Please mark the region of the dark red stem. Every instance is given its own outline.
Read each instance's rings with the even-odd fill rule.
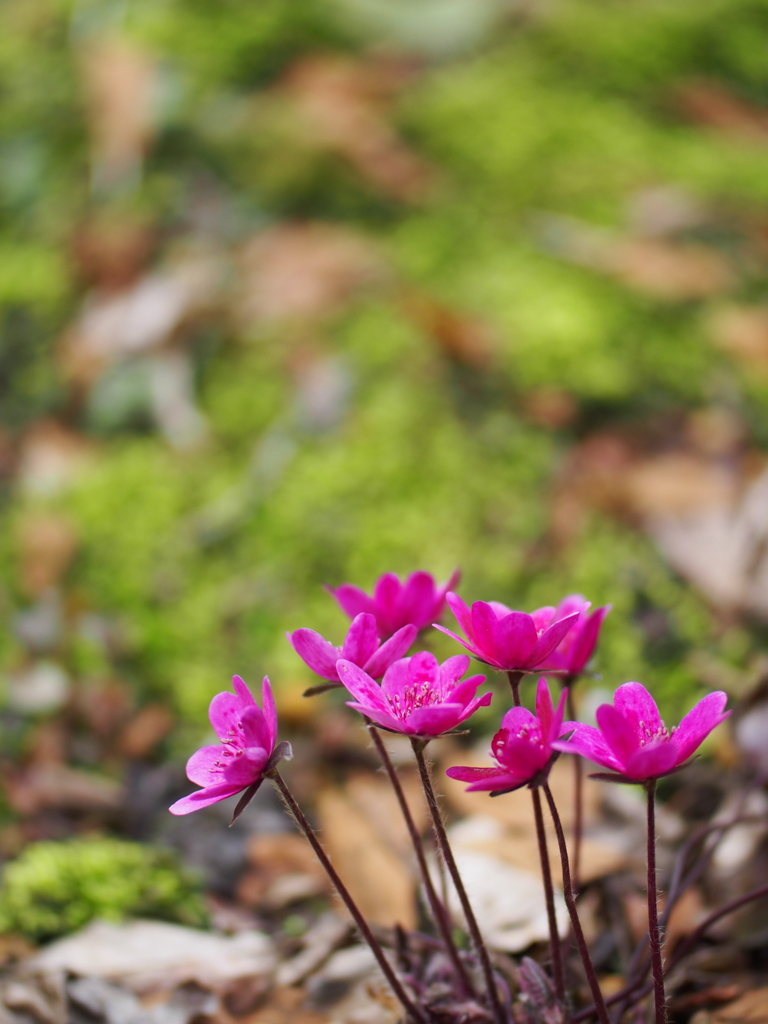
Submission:
[[[645,782],[647,801],[647,880],[649,943],[654,994],[655,1014],[655,1024],[666,1024],[666,1001],[664,981],[664,972],[661,947],[662,942],[658,916],[658,906],[656,868],[655,805],[656,779]]]
[[[520,706],[521,702],[519,693],[520,683],[526,673],[522,671],[508,671],[507,675],[512,692],[514,706]]]
[[[424,753],[424,740],[411,736],[411,742],[432,819],[437,846],[450,875],[459,898],[470,935],[481,964],[493,1011],[497,1024],[506,1024],[506,1019],[499,995],[490,956],[480,931],[450,846]]]
[[[582,757],[577,756],[573,759],[574,783],[574,802],[572,864],[573,885],[575,892],[579,892],[580,882],[580,872],[583,826],[583,781],[584,777],[583,762]],[[576,721],[576,712],[572,686],[578,676],[570,675],[565,679],[565,684],[568,688],[567,706],[568,716],[571,721]]]
[[[378,941],[373,934],[370,927],[326,854],[315,833],[278,771],[274,769],[267,774],[279,791],[289,811],[299,827],[304,833],[314,852],[348,910],[363,937],[371,949],[381,969],[397,998],[410,1018],[418,1024],[428,1024],[428,1020],[424,1013],[417,1007],[405,990],[402,983],[395,973]]]
[[[565,1000],[565,984],[560,941],[555,910],[554,894],[540,794],[537,786],[531,790],[544,889],[550,937],[550,951],[555,989],[558,999],[564,1006]]]
[[[396,795],[414,850],[429,903],[447,952],[455,968],[463,994],[477,997],[454,941],[447,911],[436,891],[429,872],[421,838],[407,802],[401,783],[383,740],[375,726],[369,724],[368,729]]]
[[[561,860],[563,878],[564,896],[569,913],[574,934],[594,1003],[596,1012],[601,1024],[610,1024],[609,1014],[603,997],[577,910],[574,890],[572,882],[567,846],[560,816],[549,786],[545,783],[543,787],[555,829]]]

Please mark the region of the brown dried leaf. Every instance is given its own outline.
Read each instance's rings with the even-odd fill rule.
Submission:
[[[10,806],[20,815],[31,815],[47,809],[104,812],[114,811],[122,805],[123,790],[120,784],[106,777],[78,770],[63,764],[46,762],[36,765],[6,780],[6,792]]]
[[[602,268],[634,289],[655,298],[673,300],[686,300],[703,298],[725,291],[734,284],[735,278],[731,267],[722,255],[712,248],[698,244],[685,244],[643,239],[635,239],[616,243],[605,255]]]
[[[134,43],[115,37],[92,40],[81,52],[80,59],[93,146],[93,161],[97,178],[101,183],[112,184],[136,174],[152,136],[150,110],[155,74],[154,61]]]
[[[433,170],[422,158],[411,151],[399,137],[388,121],[389,98],[413,76],[403,64],[369,61],[365,62],[330,56],[313,56],[302,59],[293,66],[280,89],[291,100],[302,123],[305,135],[319,147],[335,152],[344,158],[371,184],[385,194],[403,201],[418,201],[424,197],[434,178]]]
[[[141,759],[149,757],[158,745],[173,729],[175,723],[173,715],[165,705],[154,703],[145,706],[130,720],[120,735],[118,746],[121,755],[130,758]]]
[[[466,365],[487,370],[492,360],[497,341],[488,326],[478,318],[459,312],[435,300],[427,294],[413,291],[404,296],[402,306],[406,314],[437,346],[448,357]]]
[[[398,924],[408,929],[415,927],[417,919],[413,873],[398,849],[393,847],[392,829],[400,830],[394,817],[381,819],[382,808],[388,806],[386,799],[376,801],[375,805],[360,806],[359,793],[357,799],[346,790],[329,786],[322,788],[317,798],[317,809],[321,832],[330,857],[368,921],[387,926]],[[388,783],[381,779],[382,792]],[[380,781],[367,779],[375,784]]]
[[[768,987],[763,987],[745,993],[735,1000],[713,1012],[702,1011],[693,1018],[691,1024],[768,1024]]]
[[[719,81],[705,79],[697,79],[678,86],[673,97],[678,110],[686,117],[694,122],[716,130],[736,140],[757,143],[768,143],[768,110],[748,103],[727,90]]]
[[[326,876],[305,839],[294,833],[280,833],[271,835],[258,835],[250,838],[248,848],[248,867],[238,883],[238,900],[246,905],[254,907],[265,906],[275,909],[300,899],[309,898],[329,890],[330,886]]]
[[[373,244],[362,235],[329,223],[282,224],[257,234],[245,246],[241,255],[242,284],[238,306],[238,317],[245,325],[288,321],[313,321],[335,311],[358,292],[385,278],[384,265]]]
[[[60,515],[39,513],[32,515],[21,523],[19,534],[20,560],[20,578],[23,591],[33,597],[37,597],[50,588],[56,585],[71,562],[77,548],[78,540],[74,527],[67,519]]]
[[[768,376],[768,306],[726,306],[715,311],[710,318],[708,324],[710,333],[716,345],[744,364],[746,368],[757,373],[761,376]]]

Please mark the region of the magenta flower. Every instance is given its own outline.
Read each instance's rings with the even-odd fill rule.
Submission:
[[[550,664],[552,654],[579,616],[578,610],[557,619],[558,610],[553,607],[544,607],[530,614],[512,610],[497,602],[475,602],[470,610],[455,593],[447,593],[447,601],[467,638],[463,638],[436,623],[436,627],[456,640],[482,661],[500,670],[529,672],[539,669],[556,669],[556,665]]]
[[[563,724],[564,711],[568,690],[563,688],[556,708],[554,708],[546,679],[542,677],[538,683],[536,701],[536,715],[527,709],[516,705],[503,716],[501,727],[492,739],[491,754],[497,763],[496,767],[481,768],[456,766],[446,770],[449,777],[470,783],[466,791],[489,791],[495,793],[510,792],[543,777],[548,766],[557,753],[553,746],[554,740],[573,730],[573,723]]]
[[[404,626],[412,624],[420,630],[429,625],[443,613],[447,592],[457,585],[461,574],[457,569],[445,584],[438,586],[431,575],[423,571],[413,572],[403,584],[394,573],[387,573],[378,579],[372,597],[353,584],[344,584],[337,588],[327,588],[336,599],[344,612],[351,617],[364,613],[372,614],[376,619],[379,638],[386,640]]]
[[[668,774],[684,764],[693,754],[709,733],[731,713],[723,711],[728,697],[721,691],[710,693],[695,705],[682,720],[679,726],[668,729],[660,717],[656,703],[646,689],[638,682],[628,682],[619,687],[614,696],[614,704],[601,704],[596,713],[598,728],[574,722],[575,731],[569,740],[557,740],[554,745],[556,749],[578,754],[610,770],[613,775],[627,781],[642,782]]]
[[[556,649],[550,660],[553,667],[563,670],[568,675],[576,676],[581,673],[589,661],[596,645],[604,618],[611,609],[610,605],[600,607],[588,614],[590,603],[580,595],[574,594],[563,599],[555,611],[553,620],[557,621],[576,612],[578,616]]]
[[[362,613],[354,618],[341,648],[335,647],[315,631],[303,627],[286,636],[299,656],[316,674],[325,679],[340,682],[335,664],[341,659],[351,662],[361,668],[374,679],[380,679],[391,665],[403,656],[411,645],[417,633],[416,625],[405,625],[381,645],[378,638],[376,620],[372,614]]]
[[[283,757],[291,757],[289,744],[281,744],[276,750],[277,715],[268,677],[264,677],[262,688],[262,711],[244,682],[237,674],[233,679],[234,694],[227,692],[217,694],[212,700],[209,711],[210,721],[222,744],[203,747],[191,756],[187,765],[187,777],[202,788],[179,800],[170,807],[171,814],[183,815],[218,802],[243,791],[247,792],[235,811],[235,817],[241,812],[256,792],[267,770]]]
[[[479,706],[488,706],[493,696],[490,692],[476,698],[476,691],[486,678],[480,675],[458,682],[469,666],[469,658],[462,655],[449,658],[441,666],[431,653],[422,652],[411,657],[398,660],[387,671],[380,685],[352,662],[340,660],[337,667],[340,679],[355,699],[346,703],[385,729],[410,735],[435,737],[454,728],[471,716]]]

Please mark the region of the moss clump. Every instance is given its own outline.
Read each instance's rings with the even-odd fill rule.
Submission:
[[[0,898],[0,932],[17,932],[36,942],[47,941],[76,930],[95,918],[118,921],[130,916],[155,918],[200,927],[208,920],[199,885],[191,875],[181,870],[172,852],[127,841],[95,837],[62,841],[41,841],[28,846],[21,856],[5,868]]]

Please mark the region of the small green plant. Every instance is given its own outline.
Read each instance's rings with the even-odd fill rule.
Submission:
[[[17,932],[36,942],[47,941],[75,930],[96,917],[118,922],[127,917],[152,917],[194,926],[205,925],[207,915],[200,888],[194,877],[180,868],[173,852],[118,839],[93,837],[58,841],[41,841],[28,846],[20,857],[6,866],[0,890],[0,932]]]

